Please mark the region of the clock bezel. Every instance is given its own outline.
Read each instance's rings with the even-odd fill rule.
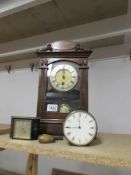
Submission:
[[[79,79],[79,77],[77,69],[76,70],[75,66],[71,65],[69,61],[64,62],[62,61],[58,62],[61,64],[56,65],[51,71],[50,75],[49,76],[49,81],[53,89],[59,92],[66,92],[70,91],[76,87],[78,83]],[[72,77],[71,76],[71,81],[74,83],[69,87],[69,86],[66,88],[65,89],[63,84],[63,86],[58,86],[58,88],[54,82],[53,83],[54,78],[51,77],[55,77],[57,73],[61,70],[62,70],[62,67],[65,67],[65,70],[67,70],[71,73],[73,70],[73,74],[71,74]],[[72,81],[73,79],[73,77],[72,79],[74,73],[75,77],[74,80],[76,81]]]

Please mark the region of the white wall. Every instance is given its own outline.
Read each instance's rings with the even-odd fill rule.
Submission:
[[[90,63],[89,78],[89,99],[90,111],[96,118],[98,122],[99,130],[100,131],[104,132],[123,133],[131,134],[131,129],[130,125],[131,117],[131,60],[128,58],[122,58],[124,59],[109,60],[93,62]]]
[[[31,70],[27,69],[23,70],[12,71],[10,75],[6,72],[0,72],[0,122],[3,123],[10,123],[10,116],[14,115],[19,116],[36,116],[37,98],[38,77],[38,72],[31,72]]]
[[[98,123],[99,132],[124,133],[131,134],[131,129],[130,125],[131,121],[131,90],[131,62],[128,57],[121,59],[114,60],[92,61],[90,62],[89,77],[89,110],[95,117]],[[35,116],[36,114],[37,99],[38,81],[39,74],[38,71],[32,72],[26,69],[25,70],[13,71],[10,75],[6,72],[1,72],[0,75],[0,123],[10,123],[10,115],[29,116]],[[76,161],[72,161],[41,156],[40,155],[39,162],[39,175],[44,175],[42,174],[50,175],[52,168],[59,168],[66,169],[74,171],[82,172],[89,175],[102,175],[100,174],[109,175],[131,175],[131,169],[126,169],[107,167],[82,163]],[[27,154],[18,152],[10,151],[2,151],[0,154],[0,168],[8,169],[9,170],[24,173],[26,162]]]

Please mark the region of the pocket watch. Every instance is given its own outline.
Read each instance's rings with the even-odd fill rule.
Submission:
[[[64,64],[60,64],[53,68],[50,74],[49,79],[51,85],[55,90],[63,92],[66,92],[73,89],[76,85],[78,81],[78,74],[76,69],[72,65],[63,63]]]
[[[66,138],[71,144],[79,146],[83,146],[88,144],[96,137],[97,131],[97,124],[95,118],[90,114],[85,111],[81,110],[76,110],[68,114],[67,118],[65,120],[63,127],[63,131]]]

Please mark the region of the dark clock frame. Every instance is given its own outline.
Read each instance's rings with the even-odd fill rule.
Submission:
[[[84,110],[88,111],[88,58],[92,52],[92,50],[87,50],[77,49],[62,51],[52,51],[54,50],[50,47],[46,47],[48,48],[45,50],[40,50],[36,52],[37,56],[40,57],[39,66],[40,72],[39,81],[38,94],[37,113],[37,117],[39,117],[41,122],[40,123],[40,133],[46,132],[45,131],[45,124],[44,120],[52,120],[57,119],[58,121],[58,125],[56,122],[55,125],[52,125],[51,131],[54,126],[54,130],[58,130],[55,132],[59,132],[62,124],[67,114],[68,113],[52,112],[47,112],[46,109],[46,98],[45,100],[46,95],[47,79],[47,75],[48,65],[56,62],[63,61],[72,62],[78,64],[80,72],[80,76],[79,74],[80,80],[80,108]],[[62,132],[58,133],[56,134],[62,134]]]
[[[35,117],[22,117],[12,116],[11,121],[10,136],[10,138],[14,139],[29,140],[34,140],[38,138],[39,132],[40,119]],[[18,138],[14,137],[15,132],[14,129],[15,122],[16,120],[23,121],[23,120],[26,121],[30,121],[31,125],[30,131],[30,135],[28,139],[27,138],[23,138],[22,136],[22,138],[20,137]]]

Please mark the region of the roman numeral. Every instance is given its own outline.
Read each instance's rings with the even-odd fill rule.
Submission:
[[[75,83],[73,82],[75,81],[71,81],[71,84]]]
[[[73,118],[75,118],[75,115],[73,115]]]
[[[72,139],[73,140],[76,138],[73,136]]]
[[[70,135],[71,133],[72,132],[68,132],[67,135]]]
[[[91,133],[88,134],[91,136],[93,136],[93,134]]]

